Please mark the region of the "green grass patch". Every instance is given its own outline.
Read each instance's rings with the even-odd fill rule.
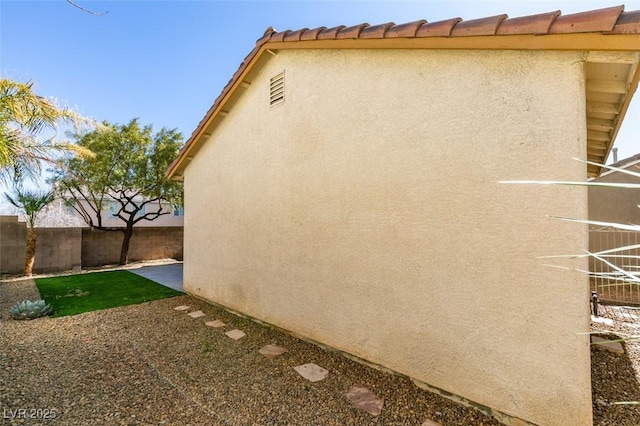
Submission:
[[[42,299],[52,306],[54,318],[98,310],[130,305],[182,295],[182,293],[125,270],[116,271],[98,272],[47,278],[39,278],[35,280]]]

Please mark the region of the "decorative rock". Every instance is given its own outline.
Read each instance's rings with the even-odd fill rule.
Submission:
[[[304,378],[312,382],[322,381],[328,374],[328,370],[325,369],[313,363],[306,364],[294,367],[294,370],[300,374]]]
[[[619,342],[609,340],[596,336],[591,335],[591,342],[594,347],[598,347],[614,353],[624,354],[624,349],[621,343]]]
[[[179,311],[184,311],[190,308],[188,307],[190,306],[182,305],[180,306],[178,306],[173,309]]]
[[[204,316],[207,314],[205,314],[200,310],[189,313],[188,315],[193,318],[199,318]]]
[[[266,357],[266,358],[271,359],[284,353],[285,349],[279,346],[270,344],[263,347],[259,350],[259,353]]]
[[[225,326],[225,323],[220,320],[213,320],[215,321],[211,321],[205,322],[205,325],[216,328],[219,328]]]
[[[374,416],[380,415],[383,407],[384,401],[365,387],[353,385],[345,395],[348,400],[357,407],[365,411]]]
[[[605,407],[609,405],[605,402],[605,401],[600,398],[597,398],[595,401],[597,405]]]
[[[598,317],[591,315],[591,322],[608,325],[608,326],[612,326],[614,325],[614,321],[611,319],[602,317]]]
[[[442,426],[441,423],[436,422],[431,420],[425,420],[422,424],[421,426]]]
[[[226,333],[225,334],[229,337],[235,340],[241,339],[242,338],[246,336],[246,334],[242,331],[238,329],[234,329]]]

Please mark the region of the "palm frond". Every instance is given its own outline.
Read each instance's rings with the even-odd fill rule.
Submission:
[[[598,187],[622,188],[629,189],[640,189],[640,184],[628,183],[619,183],[597,182],[563,181],[547,181],[525,180],[507,180],[505,181],[498,181],[498,183],[505,184],[524,184],[547,185],[556,185],[575,186]]]
[[[21,83],[5,78],[0,78],[0,181],[16,180],[25,176],[33,177],[39,174],[41,170],[40,162],[55,162],[59,155],[71,155],[92,156],[90,151],[67,142],[57,142],[54,137],[50,137],[43,142],[38,141],[38,136],[46,131],[57,135],[59,124],[73,125],[77,131],[83,128],[102,128],[95,120],[84,117],[70,108],[60,108],[54,100],[38,96],[33,90],[33,83]]]
[[[5,197],[10,204],[21,210],[26,217],[30,228],[34,228],[38,214],[49,204],[55,199],[52,191],[37,190],[25,191],[15,186],[13,194],[5,193]]]
[[[577,158],[572,158],[575,160],[583,163],[592,165],[604,168],[610,170],[616,171],[633,176],[638,177],[640,177],[640,173],[634,172],[630,170],[623,168],[607,165],[605,165],[590,161],[586,160],[582,160]]]
[[[640,225],[613,223],[615,222],[607,222],[591,220],[577,219],[570,218],[558,216],[549,216],[561,220],[566,221],[585,224],[601,226],[609,227],[623,230],[640,232]]]

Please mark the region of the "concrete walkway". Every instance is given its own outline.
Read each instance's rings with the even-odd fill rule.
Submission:
[[[173,263],[168,265],[146,266],[134,269],[128,269],[130,272],[149,279],[165,286],[169,287],[178,291],[183,292],[183,263]]]

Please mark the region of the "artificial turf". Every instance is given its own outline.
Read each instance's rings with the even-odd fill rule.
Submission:
[[[118,271],[96,272],[83,274],[35,279],[36,284],[41,296],[52,308],[54,317],[60,317],[98,310],[141,303],[181,295],[182,293],[125,270]]]

